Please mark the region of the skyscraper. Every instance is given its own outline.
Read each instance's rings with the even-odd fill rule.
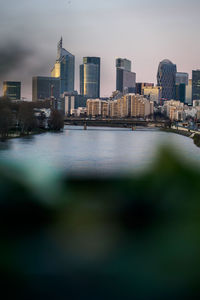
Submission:
[[[188,85],[189,80],[189,76],[188,73],[181,72],[177,72],[176,75],[176,85],[178,85],[183,84]]]
[[[74,90],[74,86],[75,66],[75,56],[63,48],[63,42],[62,37],[58,44],[57,49],[57,59],[55,64],[51,72],[51,76],[53,77],[60,78],[60,94],[62,94],[65,92],[73,92]]]
[[[3,95],[11,99],[12,100],[20,100],[21,98],[21,82],[5,81],[3,83]]]
[[[176,74],[176,100],[178,100],[184,103],[186,102],[186,88],[188,84],[189,80],[189,76],[188,73],[178,72]]]
[[[118,58],[116,60],[116,90],[117,90],[123,93],[134,93],[136,88],[136,74],[137,73],[131,72],[131,61],[126,59]]]
[[[185,100],[186,103],[191,105],[192,103],[192,79],[189,79],[188,85],[186,87],[186,102]]]
[[[100,96],[100,58],[98,57],[84,57],[83,59],[83,63],[80,67],[80,94],[85,96],[89,98],[99,98]]]
[[[175,99],[176,94],[175,91],[176,78],[177,68],[175,64],[174,64],[170,61],[166,59],[161,62],[160,63],[158,68],[157,79],[157,85],[161,87],[162,87],[162,98],[168,100]]]
[[[59,98],[60,94],[60,80],[59,78],[47,77],[38,76],[32,78],[32,101],[35,101],[48,99],[52,96],[57,99]]]
[[[200,70],[193,70],[192,73],[192,100],[200,100]]]

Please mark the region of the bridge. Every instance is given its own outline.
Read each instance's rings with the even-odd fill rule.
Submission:
[[[158,120],[160,121],[154,120],[147,120],[127,119],[110,119],[112,118],[106,119],[99,119],[79,118],[65,118],[64,123],[65,121],[65,125],[84,126],[85,130],[87,126],[100,127],[116,127],[123,128],[144,127],[153,127],[166,128],[170,128],[172,123],[168,120]]]

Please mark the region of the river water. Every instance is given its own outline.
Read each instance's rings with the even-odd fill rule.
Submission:
[[[130,171],[137,173],[149,168],[157,158],[158,149],[163,145],[171,146],[176,154],[181,157],[184,162],[186,157],[189,162],[200,166],[200,149],[194,145],[192,139],[179,135],[164,132],[157,130],[143,129],[132,131],[130,129],[89,127],[85,132],[82,127],[65,126],[64,131],[60,133],[55,133],[49,132],[42,134],[29,137],[14,139],[8,141],[0,144],[0,161],[12,163],[20,166],[23,165],[36,174],[53,173],[63,171],[67,174],[87,174],[90,172],[100,175],[119,174]]]

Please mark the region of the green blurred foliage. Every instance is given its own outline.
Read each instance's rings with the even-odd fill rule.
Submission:
[[[8,296],[15,295],[20,295],[20,299],[150,299],[199,299],[200,291],[199,285],[200,261],[200,203],[199,190],[200,172],[178,160],[170,151],[163,149],[152,170],[143,175],[111,178],[82,177],[78,178],[60,178],[62,184],[55,196],[54,203],[48,204],[43,194],[33,193],[31,188],[15,169],[3,166],[0,171],[0,184],[1,198],[0,202],[1,244],[0,266]]]

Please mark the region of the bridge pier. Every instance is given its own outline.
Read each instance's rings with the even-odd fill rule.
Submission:
[[[87,125],[88,124],[84,123],[84,130],[87,130]]]

